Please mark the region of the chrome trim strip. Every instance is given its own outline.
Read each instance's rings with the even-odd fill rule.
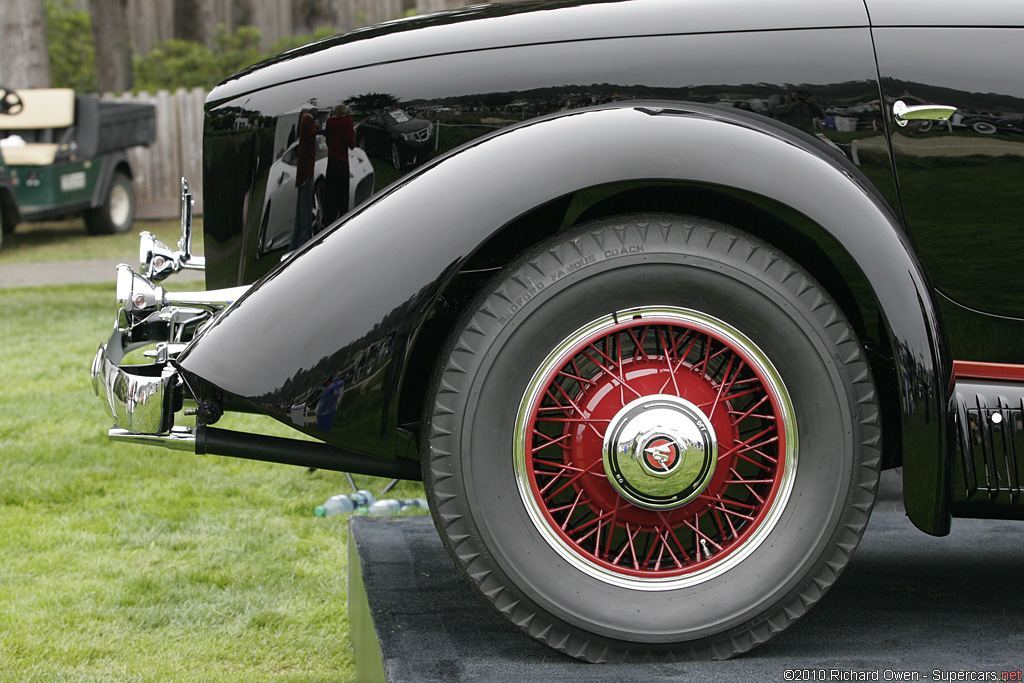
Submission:
[[[178,243],[178,248],[184,262],[191,259],[192,251],[192,227],[194,200],[186,177],[181,176],[181,222],[182,236]]]
[[[136,433],[122,428],[114,427],[109,430],[108,434],[109,440],[142,445],[159,446],[173,450],[179,450],[195,452],[196,435],[192,427],[173,427],[168,434],[161,435]]]
[[[237,287],[206,291],[184,292],[166,292],[164,298],[164,305],[170,305],[199,308],[215,312],[232,305],[244,294],[249,290],[251,286],[239,286]]]

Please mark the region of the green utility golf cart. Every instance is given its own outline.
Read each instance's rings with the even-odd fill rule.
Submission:
[[[76,95],[72,89],[20,89],[14,93],[3,91],[8,104],[0,115],[0,176],[5,176],[18,208],[4,216],[2,231],[9,234],[19,221],[37,221],[72,215],[83,215],[89,234],[108,234],[128,231],[133,223],[135,207],[132,173],[126,150],[134,146],[147,146],[155,140],[155,108],[150,105],[100,101],[96,95]]]

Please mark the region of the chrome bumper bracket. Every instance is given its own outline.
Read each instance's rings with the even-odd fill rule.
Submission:
[[[196,437],[195,430],[190,427],[174,427],[166,434],[141,434],[125,429],[114,427],[109,430],[108,437],[113,441],[154,446],[161,446],[173,450],[179,450],[195,452]]]

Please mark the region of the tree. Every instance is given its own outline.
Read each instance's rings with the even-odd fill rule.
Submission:
[[[351,109],[353,113],[362,115],[369,114],[387,110],[396,107],[400,102],[399,98],[387,93],[367,93],[362,95],[352,96],[344,101]]]
[[[231,34],[223,24],[214,28],[213,48],[199,42],[176,39],[163,41],[149,55],[135,58],[136,84],[139,89],[150,90],[201,87],[209,89],[228,76],[260,60],[261,56],[258,48],[261,36],[258,30],[252,27],[241,27]]]
[[[297,0],[293,6],[295,28],[307,32],[313,32],[324,26],[335,26],[338,19],[336,10],[328,0]]]
[[[89,0],[88,4],[92,19],[92,32],[95,46],[98,89],[102,92],[121,92],[131,89],[133,82],[132,57],[127,20],[127,8],[128,0]]]
[[[211,3],[203,0],[174,0],[174,39],[193,41],[208,45],[211,37],[209,30],[212,24]]]
[[[75,6],[73,0],[46,0],[47,29],[52,87],[67,87],[82,93],[98,92],[97,83],[96,62],[90,18],[88,12]]]
[[[0,0],[0,78],[5,86],[16,88],[44,88],[50,86],[50,71],[47,41],[45,4],[37,0]]]
[[[231,18],[233,26],[250,26],[254,24],[254,13],[252,3],[253,0],[232,0],[231,5]]]

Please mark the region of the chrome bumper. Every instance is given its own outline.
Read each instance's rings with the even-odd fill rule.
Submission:
[[[94,391],[105,403],[117,427],[136,434],[168,434],[174,426],[174,414],[183,407],[183,382],[175,365],[175,358],[207,324],[237,300],[248,288],[242,287],[204,292],[185,292],[169,293],[122,263],[118,268],[117,300],[122,305],[112,334],[98,349],[92,364],[91,372]],[[143,355],[152,362],[137,364],[123,362],[130,353],[144,350]]]
[[[170,443],[181,439],[181,430],[173,428],[175,415],[183,406],[186,388],[174,360],[205,326],[249,289],[242,287],[204,292],[169,292],[154,284],[153,279],[162,278],[185,267],[194,268],[201,260],[190,256],[192,197],[183,178],[182,185],[182,250],[167,256],[166,249],[148,233],[143,233],[141,243],[142,271],[153,276],[149,278],[134,272],[129,265],[120,264],[117,273],[117,299],[121,306],[112,335],[98,348],[92,363],[91,374],[94,391],[105,404],[116,426],[109,432],[112,439],[136,441],[157,437]],[[140,364],[125,361],[126,357],[138,350],[147,360]]]
[[[109,340],[101,344],[93,361],[91,373],[94,391],[104,401],[116,425],[130,432],[145,434],[163,434],[169,432],[173,426],[175,406],[181,404],[180,385],[181,381],[175,368],[168,364],[157,364],[129,366],[130,371],[119,366],[119,361],[124,355],[123,333],[116,329]],[[110,351],[115,351],[113,360]]]

